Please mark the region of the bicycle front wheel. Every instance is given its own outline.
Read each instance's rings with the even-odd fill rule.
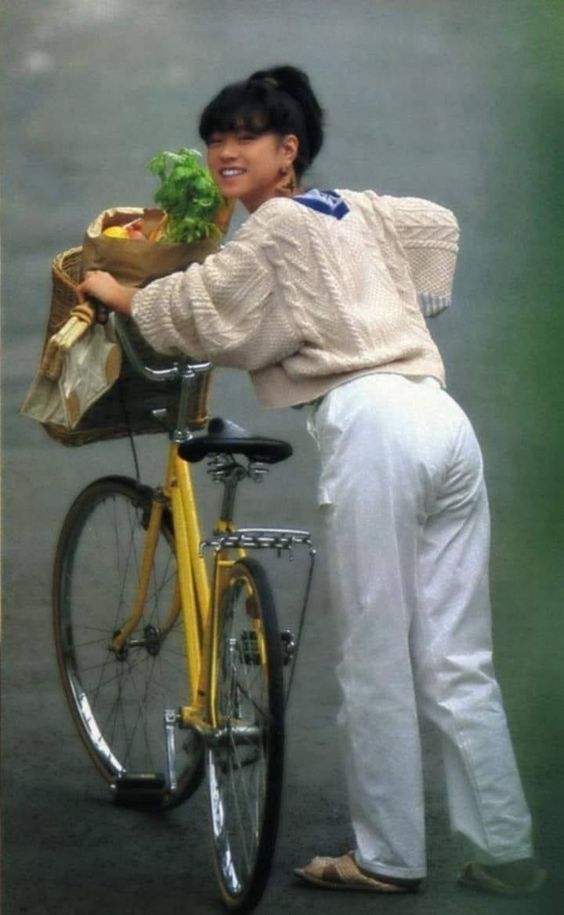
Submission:
[[[152,490],[124,477],[108,477],[97,480],[80,493],[69,510],[60,535],[54,564],[53,591],[54,632],[58,664],[67,700],[80,735],[100,773],[116,792],[116,798],[133,805],[173,806],[186,798],[197,786],[203,774],[203,751],[200,738],[191,731],[182,732],[181,746],[175,747],[177,785],[172,791],[166,788],[165,709],[176,709],[189,700],[183,630],[176,583],[177,577],[171,514],[165,510],[151,566],[149,586],[140,621],[119,652],[111,642],[129,618],[138,584],[145,537],[152,505]]]
[[[216,704],[218,727],[208,749],[207,764],[214,862],[224,900],[230,908],[247,910],[256,905],[266,886],[276,839],[282,788],[284,741],[284,704],[281,642],[271,590],[262,567],[254,559],[243,559],[234,564],[221,593],[216,682],[217,687]]]

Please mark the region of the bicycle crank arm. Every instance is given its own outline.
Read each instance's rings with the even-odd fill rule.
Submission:
[[[179,720],[179,713],[173,709],[166,709],[164,713],[165,742],[166,754],[166,780],[168,790],[172,792],[177,788],[176,767],[175,730]]]

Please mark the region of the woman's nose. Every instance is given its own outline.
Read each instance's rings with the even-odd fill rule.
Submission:
[[[219,152],[222,159],[234,159],[238,153],[237,138],[232,136],[228,135],[223,138]]]
[[[237,156],[237,152],[236,144],[234,140],[230,138],[226,138],[223,142],[220,149],[220,155],[222,159],[232,159]]]

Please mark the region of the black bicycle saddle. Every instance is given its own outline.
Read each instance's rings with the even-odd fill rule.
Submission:
[[[252,435],[234,422],[217,417],[209,420],[207,434],[192,439],[179,445],[179,454],[182,459],[192,463],[199,462],[209,454],[219,454],[244,455],[252,461],[269,464],[273,464],[289,458],[293,452],[292,446],[286,441]]]

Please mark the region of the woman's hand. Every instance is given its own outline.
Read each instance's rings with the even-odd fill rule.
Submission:
[[[136,290],[130,287],[121,284],[105,271],[93,270],[86,273],[85,278],[77,287],[77,293],[79,301],[83,302],[89,297],[94,297],[114,310],[126,315],[131,315],[131,301]]]

